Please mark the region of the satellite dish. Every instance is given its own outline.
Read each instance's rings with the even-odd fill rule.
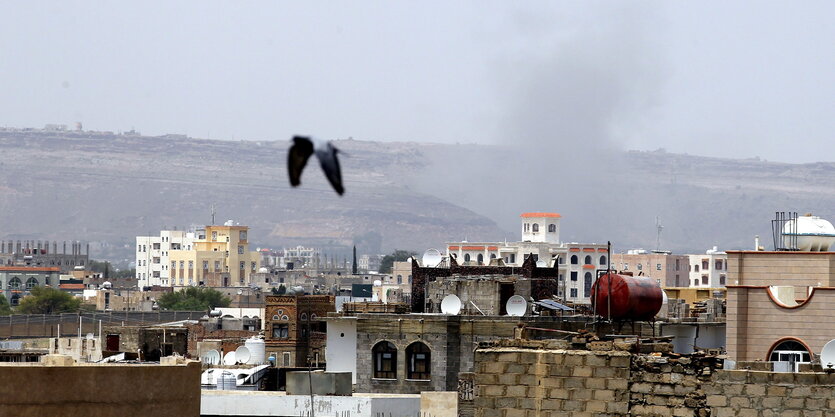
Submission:
[[[454,294],[450,294],[445,296],[441,303],[441,309],[442,313],[446,314],[455,315],[459,314],[462,306],[461,300]]]
[[[433,248],[426,250],[422,257],[422,262],[423,267],[431,267],[433,268],[438,266],[441,262],[443,258],[441,253],[436,249]]]
[[[662,305],[667,305],[669,299],[667,293],[662,288]]]
[[[218,365],[220,362],[220,353],[216,350],[211,350],[203,354],[202,361],[205,364],[214,365]]]
[[[543,260],[539,260],[536,262],[536,266],[539,268],[543,268],[547,266],[546,262]]]
[[[523,296],[518,295],[514,295],[508,299],[506,305],[506,309],[508,316],[523,316],[527,311],[527,303]]]
[[[223,359],[223,363],[226,365],[233,365],[237,362],[236,355],[235,351],[231,351],[227,353],[226,353]]]
[[[238,363],[247,364],[251,357],[251,353],[249,349],[245,346],[241,346],[236,349],[235,353],[235,357]]]
[[[829,369],[835,368],[835,338],[826,343],[821,352],[820,357],[820,361],[821,365],[824,370]]]

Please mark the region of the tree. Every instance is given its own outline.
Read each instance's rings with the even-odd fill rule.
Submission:
[[[54,288],[44,287],[33,287],[30,291],[30,295],[23,298],[20,302],[17,308],[18,312],[24,314],[53,314],[69,312],[76,312],[79,310],[82,300],[68,293]]]
[[[286,288],[284,284],[279,284],[281,285],[277,288],[273,288],[272,291],[273,295],[284,295],[286,292]]]
[[[0,294],[0,315],[9,315],[13,312],[8,301],[5,297],[4,295]]]
[[[230,304],[231,300],[218,291],[211,288],[199,287],[191,287],[184,290],[168,293],[159,298],[158,303],[159,307],[166,310],[193,311],[204,311],[213,309],[217,307],[226,307]]]
[[[395,250],[392,254],[386,255],[382,258],[379,270],[380,273],[391,273],[392,268],[394,262],[399,262],[406,261],[410,257],[416,256],[415,252],[404,250]]]

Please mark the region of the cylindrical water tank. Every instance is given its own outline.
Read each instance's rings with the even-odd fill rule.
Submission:
[[[629,276],[610,273],[599,277],[593,286],[591,300],[596,314],[606,318],[610,317],[614,320],[652,320],[660,310],[663,302],[663,293],[656,281],[650,278]],[[611,317],[609,308],[611,305]],[[611,300],[608,298],[611,293]],[[609,291],[611,282],[611,292]]]
[[[220,375],[216,377],[216,390],[236,390],[236,379],[235,375],[227,371],[223,371]]]
[[[264,363],[265,355],[265,343],[262,339],[255,337],[245,340],[245,347],[249,349],[250,353],[250,358],[247,363],[248,364],[259,365]]]
[[[788,221],[784,226],[782,232],[784,246],[788,248],[795,246],[797,250],[801,251],[824,252],[829,251],[831,246],[835,243],[835,227],[828,221],[817,216],[807,215],[800,216],[795,220]]]

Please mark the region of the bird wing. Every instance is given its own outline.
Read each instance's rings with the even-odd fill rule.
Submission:
[[[338,194],[343,196],[344,190],[342,183],[341,172],[337,156],[338,150],[329,143],[328,143],[325,149],[317,149],[316,154],[320,162],[320,164],[328,180]]]
[[[309,138],[301,136],[293,136],[293,144],[288,153],[288,171],[291,185],[294,187],[300,185],[300,178],[303,170],[309,158],[314,151],[313,144]]]

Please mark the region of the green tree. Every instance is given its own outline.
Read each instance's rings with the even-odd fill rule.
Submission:
[[[8,301],[5,297],[4,295],[0,294],[0,315],[9,315],[13,312]]]
[[[382,258],[379,270],[380,273],[391,273],[392,268],[394,262],[399,262],[406,261],[410,257],[416,256],[415,252],[404,250],[395,250],[392,254],[386,255]]]
[[[24,297],[20,302],[17,308],[17,312],[24,314],[52,314],[70,312],[76,312],[79,310],[82,300],[68,293],[54,288],[42,287],[33,287],[29,295]]]
[[[279,284],[281,285],[277,288],[272,288],[272,294],[275,295],[284,295],[286,292],[286,288],[284,284]]]
[[[211,288],[199,287],[191,287],[184,290],[168,293],[159,298],[158,303],[161,309],[169,310],[192,311],[203,311],[210,310],[217,307],[226,307],[230,304],[231,300],[218,291]]]

